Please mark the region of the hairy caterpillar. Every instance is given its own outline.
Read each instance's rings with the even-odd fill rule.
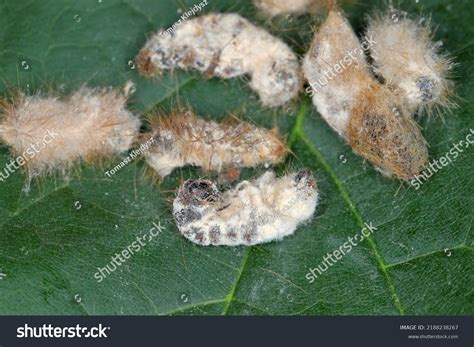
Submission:
[[[301,15],[307,13],[315,13],[317,12],[326,6],[327,0],[290,0],[292,1],[284,0],[253,0],[254,5],[267,16],[272,17],[288,14]]]
[[[10,101],[5,99],[1,102],[0,121],[0,140],[9,146],[13,155],[17,157],[16,162],[27,169],[30,179],[35,176],[49,174],[58,169],[63,173],[75,163],[81,161],[91,161],[127,151],[138,134],[140,123],[139,119],[125,108],[128,96],[134,87],[128,82],[123,91],[115,90],[108,88],[92,88],[82,87],[65,98],[43,94],[27,95],[21,92]],[[53,139],[44,144],[45,134],[49,134]]]
[[[152,134],[147,134],[146,137],[155,139],[145,155],[146,162],[162,177],[168,175],[173,169],[187,165],[199,166],[206,170],[220,171],[229,168],[254,167],[262,164],[267,165],[272,165],[282,162],[288,152],[288,148],[276,129],[269,130],[264,128],[260,128],[245,122],[238,121],[234,119],[223,123],[217,123],[213,121],[209,121],[196,117],[191,111],[172,113],[167,117],[161,116],[151,119],[153,130]]]
[[[214,13],[188,20],[180,24],[176,30],[170,33],[162,30],[151,37],[147,42],[136,58],[139,71],[143,76],[150,76],[158,74],[165,70],[177,68],[187,69],[191,68],[199,70],[207,77],[217,76],[226,79],[247,74],[251,76],[250,87],[258,93],[262,102],[266,106],[278,106],[284,104],[297,95],[302,84],[300,68],[298,59],[294,52],[281,40],[271,35],[263,29],[256,26],[237,14],[218,14]]]
[[[243,181],[234,188],[224,193],[220,193],[215,184],[207,180],[188,180],[181,186],[173,203],[173,214],[179,230],[189,240],[200,245],[226,245],[230,246],[243,245],[253,245],[278,240],[293,233],[300,224],[310,219],[315,211],[318,199],[318,193],[315,179],[308,168],[276,179],[274,172],[269,171],[253,182]]]
[[[310,84],[309,91],[319,112],[332,128],[350,144],[354,151],[374,164],[377,169],[387,176],[408,180],[418,174],[426,164],[428,159],[426,144],[418,126],[407,109],[404,100],[374,78],[366,62],[364,51],[372,41],[370,37],[361,45],[346,18],[339,11],[331,10],[327,18],[318,31],[309,50],[304,59],[303,71]]]
[[[434,108],[456,106],[448,97],[452,94],[453,83],[449,78],[453,65],[452,60],[445,55],[439,53],[439,48],[442,44],[441,42],[433,43],[430,27],[430,22],[421,17],[418,21],[409,18],[405,12],[391,9],[385,13],[378,13],[368,19],[367,36],[371,36],[375,42],[370,48],[375,73],[383,78],[387,84],[402,94],[407,103],[408,109],[413,112],[425,109],[430,111]]]

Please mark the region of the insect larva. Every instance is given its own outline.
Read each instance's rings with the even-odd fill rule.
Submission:
[[[177,29],[170,34],[162,30],[151,37],[140,52],[136,59],[140,73],[144,76],[150,76],[158,74],[165,70],[171,70],[175,68],[190,69],[197,69],[209,77],[217,76],[225,79],[247,74],[251,76],[250,87],[258,93],[263,104],[267,106],[278,106],[287,102],[298,94],[301,84],[300,68],[298,59],[294,52],[281,40],[271,35],[263,29],[256,26],[237,14],[209,14],[200,17],[188,20],[180,25]]]
[[[219,123],[196,117],[191,111],[172,113],[168,117],[160,116],[150,120],[154,129],[152,134],[147,134],[147,138],[154,138],[153,143],[145,155],[146,162],[162,177],[168,175],[173,169],[187,165],[193,165],[208,170],[219,171],[230,168],[253,167],[260,165],[273,165],[282,162],[288,152],[288,148],[276,129],[269,130],[264,128],[257,127],[249,123],[235,120]]]
[[[200,245],[226,245],[230,246],[243,245],[253,245],[278,240],[293,233],[300,224],[310,219],[315,211],[318,199],[318,193],[315,179],[308,168],[276,179],[274,172],[269,171],[253,182],[241,181],[235,188],[220,194],[215,184],[207,180],[188,180],[181,186],[173,203],[173,214],[179,230],[189,240]]]
[[[430,25],[430,21],[423,18],[416,20],[411,19],[403,12],[392,9],[384,13],[378,13],[368,19],[367,36],[371,36],[375,42],[370,48],[375,72],[384,79],[386,83],[401,93],[407,102],[408,109],[413,112],[425,109],[429,111],[440,106],[446,107],[455,106],[449,97],[453,94],[453,83],[449,78],[453,65],[452,60],[444,54],[438,53],[441,42],[433,43]]]
[[[115,90],[108,88],[92,88],[82,87],[65,98],[38,93],[34,95],[18,94],[11,101],[3,100],[0,115],[0,139],[9,146],[12,153],[15,157],[22,157],[30,178],[37,175],[51,174],[55,169],[64,172],[74,164],[80,161],[91,161],[127,151],[138,133],[140,125],[139,119],[126,109],[127,98],[134,86],[128,82],[123,91]],[[42,143],[46,133],[55,134],[53,140],[48,143]]]
[[[294,0],[290,1],[286,0],[253,0],[254,5],[267,16],[272,17],[288,14],[301,15],[307,13],[315,13],[325,7],[327,0]]]
[[[339,11],[331,10],[326,20],[315,35],[312,45],[304,60],[303,68],[305,76],[310,83],[313,102],[324,119],[350,144],[354,151],[371,162],[385,175],[407,180],[419,173],[426,163],[428,158],[426,145],[419,128],[405,108],[404,101],[384,85],[380,84],[373,76],[365,60],[364,50],[346,18]]]

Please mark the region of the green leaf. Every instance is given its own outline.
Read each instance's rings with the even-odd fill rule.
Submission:
[[[277,172],[308,166],[314,170],[321,194],[321,201],[313,220],[284,241],[248,248],[200,247],[189,242],[178,233],[170,212],[170,203],[181,180],[202,175],[199,170],[187,168],[177,171],[157,187],[143,176],[144,165],[139,160],[129,164],[110,179],[106,177],[104,168],[80,167],[66,179],[56,176],[34,180],[28,196],[22,191],[26,178],[20,170],[0,184],[0,314],[250,314],[355,315],[408,314],[474,314],[473,241],[473,150],[465,150],[456,161],[437,173],[417,191],[406,184],[385,179],[359,157],[326,125],[307,98],[303,97],[288,108],[264,109],[243,80],[204,80],[198,73],[177,71],[158,80],[140,78],[130,62],[146,40],[146,34],[171,25],[180,17],[178,9],[188,10],[196,1],[138,0],[28,1],[0,0],[0,75],[5,83],[0,92],[4,95],[18,87],[26,91],[62,87],[65,93],[83,84],[119,86],[131,78],[138,88],[129,105],[140,116],[153,109],[170,110],[178,104],[190,106],[200,115],[222,120],[230,113],[268,127],[276,123],[289,137],[294,155]],[[405,0],[400,7],[413,14],[431,13],[438,30],[435,36],[458,61],[456,81],[462,101],[460,107],[444,119],[422,120],[424,134],[430,145],[430,158],[439,158],[474,127],[473,116],[474,8],[469,0],[450,1],[432,0],[417,2]],[[238,12],[283,38],[301,55],[306,51],[312,35],[311,26],[319,19],[287,17],[269,22],[259,18],[249,1],[210,1],[204,11]],[[378,228],[373,234],[311,283],[305,277],[309,270],[320,264],[326,254],[337,249],[369,222]],[[153,223],[160,223],[164,230],[100,283],[93,277],[97,271],[111,262],[111,258],[153,227]],[[364,14],[380,6],[379,1],[366,1],[360,4],[350,2],[344,8],[355,28],[361,31]],[[11,159],[4,145],[0,150],[0,170]],[[262,169],[244,171],[245,178],[261,175]]]

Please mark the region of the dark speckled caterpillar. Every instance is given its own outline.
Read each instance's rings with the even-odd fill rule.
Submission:
[[[160,73],[164,70],[171,70],[175,68],[200,70],[207,77],[215,76],[227,79],[247,74],[251,76],[250,86],[258,93],[262,102],[266,106],[278,106],[284,104],[297,95],[302,85],[300,66],[297,55],[283,41],[273,36],[263,29],[254,25],[240,15],[232,13],[224,14],[214,13],[188,20],[180,25],[176,30],[170,33],[162,30],[151,37],[147,42],[136,58],[139,71],[144,77],[152,76]]]
[[[286,236],[293,234],[298,225],[310,219],[315,211],[318,199],[318,193],[315,179],[309,169],[305,169],[276,179],[274,172],[269,171],[253,182],[243,181],[234,188],[224,193],[220,193],[215,184],[207,180],[188,180],[180,188],[173,204],[173,214],[179,230],[189,240],[200,245],[226,245],[230,246],[243,245],[253,245],[281,239]]]

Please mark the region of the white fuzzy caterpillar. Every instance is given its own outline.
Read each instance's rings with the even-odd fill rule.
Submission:
[[[136,59],[140,73],[145,76],[151,76],[173,68],[196,69],[204,73],[208,77],[218,76],[225,79],[247,74],[251,76],[250,87],[258,93],[263,104],[267,106],[279,106],[289,101],[297,95],[302,84],[298,58],[292,50],[281,40],[273,36],[263,29],[254,25],[244,18],[237,14],[218,14],[214,13],[188,20],[180,25],[171,33],[161,30],[150,38],[140,52]]]
[[[189,240],[200,245],[225,245],[229,246],[244,245],[253,245],[281,239],[286,236],[293,234],[299,225],[312,217],[318,201],[318,193],[315,179],[309,169],[305,169],[276,179],[274,172],[267,172],[256,180],[251,182],[243,181],[234,188],[224,193],[220,193],[215,184],[207,180],[188,180],[181,186],[173,203],[173,214],[179,230]]]
[[[408,109],[413,112],[425,109],[430,110],[436,106],[446,107],[455,106],[448,98],[452,94],[453,84],[449,78],[453,65],[452,60],[445,55],[438,53],[441,42],[433,43],[429,20],[422,18],[416,20],[410,19],[405,12],[391,9],[385,13],[379,13],[369,18],[366,35],[372,37],[375,42],[370,48],[375,72],[384,79],[387,84],[393,87],[401,93],[407,102]]]
[[[307,13],[315,13],[317,12],[326,6],[327,0],[253,0],[254,5],[267,16],[272,17],[289,14],[297,15],[301,15]]]
[[[91,88],[83,87],[64,98],[42,94],[28,95],[20,93],[10,101],[3,99],[0,115],[0,140],[9,146],[12,154],[18,158],[23,158],[22,163],[26,168],[30,177],[49,174],[56,170],[64,173],[76,163],[83,161],[93,161],[127,151],[131,146],[138,133],[140,125],[139,119],[126,109],[127,98],[133,88],[132,84],[128,83],[123,91],[115,90],[108,88]],[[51,141],[44,142],[46,134],[52,135]]]
[[[235,120],[229,122],[219,123],[196,117],[191,111],[173,113],[166,117],[162,116],[151,120],[153,127],[153,132],[144,137],[154,139],[153,143],[145,155],[146,162],[163,178],[176,168],[188,165],[198,166],[207,171],[211,170],[219,172],[224,169],[232,168],[253,167],[260,165],[273,165],[282,162],[288,152],[288,148],[276,129],[269,130],[264,128],[257,127],[248,123]]]
[[[331,10],[327,18],[316,33],[310,49],[304,59],[303,69],[305,76],[310,84],[309,91],[312,95],[313,102],[322,116],[334,130],[349,143],[355,152],[374,164],[377,169],[387,176],[408,180],[420,172],[426,164],[428,159],[426,144],[419,128],[405,104],[405,100],[389,88],[375,79],[365,59],[364,48],[353,31],[347,19],[338,10]],[[365,46],[373,44],[373,38],[368,37]]]

